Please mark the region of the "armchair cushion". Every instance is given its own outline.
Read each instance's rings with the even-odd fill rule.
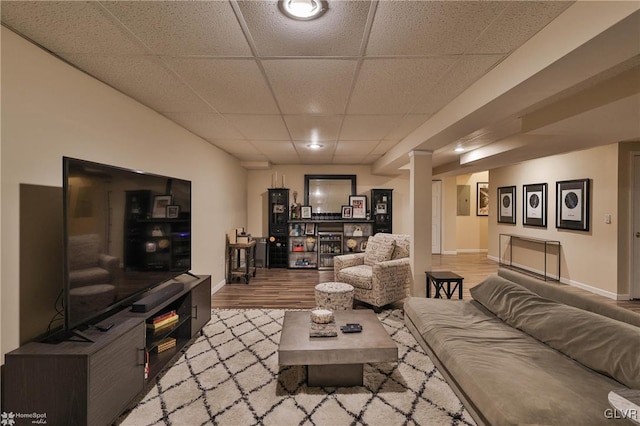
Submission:
[[[352,266],[341,270],[336,273],[336,279],[340,282],[347,282],[355,287],[369,290],[372,289],[372,278],[373,268],[366,265],[358,265],[356,266]]]
[[[395,246],[395,239],[388,234],[379,233],[369,238],[368,240],[364,258],[364,265],[372,266],[377,263],[391,260]]]

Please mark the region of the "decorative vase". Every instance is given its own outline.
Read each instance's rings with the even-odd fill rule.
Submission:
[[[306,245],[306,251],[310,252],[314,251],[315,247],[315,242],[311,243],[307,242]]]

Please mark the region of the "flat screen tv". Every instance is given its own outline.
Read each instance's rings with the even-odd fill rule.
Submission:
[[[149,290],[190,270],[191,264],[191,181],[71,158],[63,157],[64,233],[64,279],[63,283],[65,330],[81,329],[120,309],[127,307]]]

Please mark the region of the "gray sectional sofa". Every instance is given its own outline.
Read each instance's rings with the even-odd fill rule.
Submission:
[[[417,298],[407,298],[404,307],[406,324],[478,423],[493,425],[520,424],[585,425],[611,423],[604,413],[610,409],[607,397],[609,391],[622,388],[640,389],[640,315],[568,290],[562,285],[547,283],[508,269],[502,269],[470,290],[474,300],[465,301]]]

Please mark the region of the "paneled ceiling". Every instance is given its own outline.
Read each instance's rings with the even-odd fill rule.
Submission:
[[[434,165],[444,172],[462,167],[458,155],[451,150],[461,144],[469,150],[486,148],[523,131],[522,117],[550,107],[630,71],[631,87],[638,73],[638,52],[621,55],[588,75],[581,75],[554,85],[557,76],[549,66],[474,106],[459,118],[442,121],[447,110],[464,101],[464,109],[473,104],[472,85],[491,76],[528,45],[572,11],[573,1],[328,1],[328,12],[315,21],[295,21],[280,14],[276,1],[1,1],[2,23],[76,67],[138,101],[239,159],[246,168],[267,167],[272,164],[370,164],[379,173],[394,173],[407,162],[407,153],[415,148],[434,151]],[[324,146],[315,152],[307,147],[312,140]],[[518,146],[518,150],[531,145],[525,137]],[[429,130],[441,122],[444,132]],[[631,24],[640,22],[636,12]],[[639,106],[636,95],[631,107]]]

